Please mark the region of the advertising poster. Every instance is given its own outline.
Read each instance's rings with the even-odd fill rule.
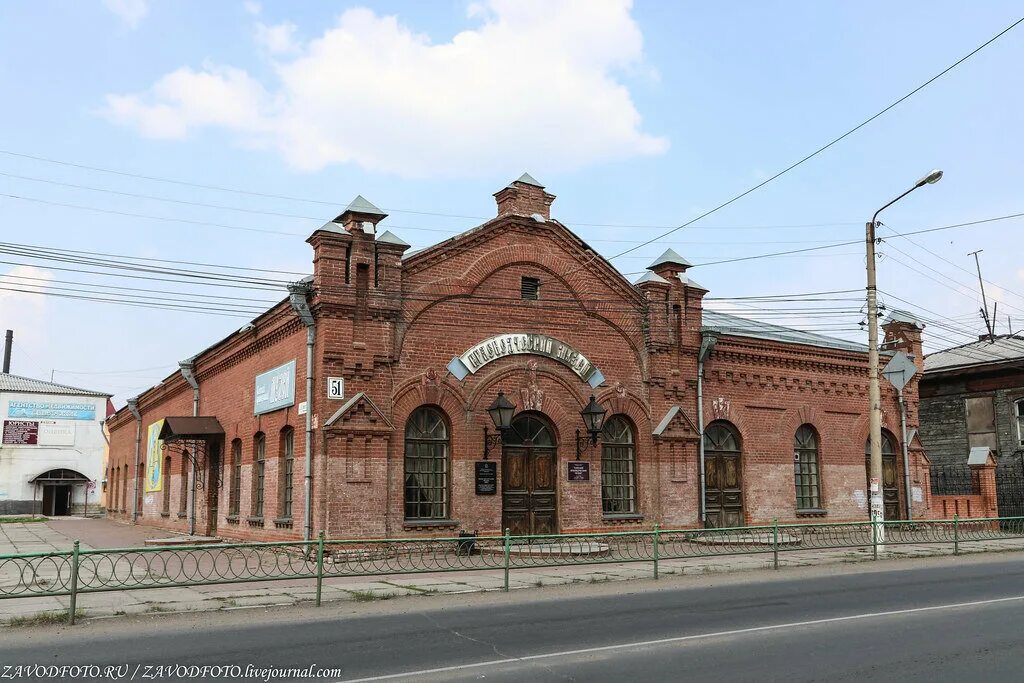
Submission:
[[[165,420],[161,419],[149,426],[147,435],[145,493],[162,491],[162,478],[163,442],[158,438]]]

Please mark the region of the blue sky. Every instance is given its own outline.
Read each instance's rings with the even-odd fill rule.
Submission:
[[[305,236],[360,193],[392,213],[384,225],[418,248],[470,227],[495,214],[491,194],[526,169],[558,196],[552,212],[608,257],[665,231],[647,226],[677,226],[778,171],[901,96],[1019,18],[1015,2],[800,3],[534,2],[164,2],[157,0],[4,3],[0,8],[1,149],[92,166],[266,193],[317,199],[320,203],[280,200],[148,181],[0,154],[0,195],[0,214],[4,242],[305,272],[311,268]],[[668,245],[695,263],[861,238],[870,213],[933,167],[946,171],[942,182],[918,191],[882,216],[892,229],[907,231],[1022,212],[1024,27],[1019,27],[919,94],[808,163],[690,228],[613,261],[631,280]],[[0,290],[0,327],[16,328],[14,372],[112,391],[122,398],[158,380],[184,359],[244,323],[242,319],[119,307]],[[932,233],[881,245],[879,287],[944,316],[928,343],[938,349],[982,331],[976,281],[968,252],[980,248],[989,296],[999,301],[1000,333],[1009,313],[1024,328],[1023,220]],[[695,267],[690,274],[719,297],[863,288],[863,247],[852,245],[795,257]],[[125,281],[53,270],[54,263],[3,255],[0,285],[68,281],[212,293],[209,288]],[[858,340],[856,303],[841,303],[851,311],[830,321],[800,316],[773,319]],[[80,207],[292,233],[279,235],[104,213]],[[234,207],[238,211],[132,197],[67,185]]]

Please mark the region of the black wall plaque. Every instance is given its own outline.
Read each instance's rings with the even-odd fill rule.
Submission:
[[[590,463],[586,461],[568,461],[568,481],[572,481],[576,482],[581,481],[590,481]]]
[[[475,493],[478,495],[495,495],[497,491],[497,461],[477,461],[475,464]]]

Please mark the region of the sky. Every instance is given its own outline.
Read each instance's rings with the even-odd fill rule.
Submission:
[[[708,306],[863,342],[864,244],[729,263],[715,261],[861,239],[871,213],[935,167],[946,175],[883,212],[881,236],[1023,213],[1024,143],[1024,25],[1019,26],[923,90],[814,158],[707,217],[645,246],[638,246],[746,191],[888,106],[1020,18],[1018,2],[664,2],[652,0],[436,0],[432,2],[323,2],[108,0],[0,3],[0,236],[3,243],[260,269],[236,272],[289,281],[311,271],[311,251],[303,239],[360,193],[390,214],[382,225],[416,247],[427,246],[495,216],[492,194],[526,170],[558,197],[552,212],[633,281],[668,246],[695,264],[688,274],[710,290],[709,298],[852,290],[811,313],[782,302],[708,301]],[[0,329],[15,329],[13,373],[113,392],[118,404],[176,370],[176,364],[244,325],[249,315],[154,309],[51,296],[137,296],[261,307],[281,293],[85,274],[88,267],[31,255],[0,245]],[[1024,328],[1024,219],[1010,219],[882,241],[878,263],[881,300],[889,308],[909,308],[927,320],[926,349],[962,344],[984,330],[973,252],[979,248],[989,306],[998,301],[997,333]]]

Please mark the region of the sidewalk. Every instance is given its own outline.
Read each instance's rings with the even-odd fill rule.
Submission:
[[[78,606],[88,617],[150,613],[223,610],[265,606],[290,605],[315,600],[316,586],[312,578],[275,581],[118,591],[78,595]],[[0,524],[0,554],[69,550],[75,537],[82,541],[81,548],[124,547],[141,546],[145,538],[166,537],[168,532],[124,525],[101,519],[80,520],[64,519],[45,522]],[[372,601],[412,595],[450,594],[502,590],[504,578],[502,569],[477,571],[425,573],[368,577],[325,577],[322,598],[326,601]],[[649,562],[582,565],[511,570],[509,582],[510,589],[571,584],[648,579],[653,576],[653,564]],[[757,554],[660,560],[659,570],[662,577],[773,569],[772,552]],[[796,550],[779,552],[779,568],[872,561],[871,548],[828,550]],[[29,617],[48,612],[68,611],[68,597],[30,597],[0,600],[0,624],[14,617]],[[954,554],[951,544],[890,546],[880,559],[913,558]],[[961,543],[960,553],[1024,551],[1024,538]]]

